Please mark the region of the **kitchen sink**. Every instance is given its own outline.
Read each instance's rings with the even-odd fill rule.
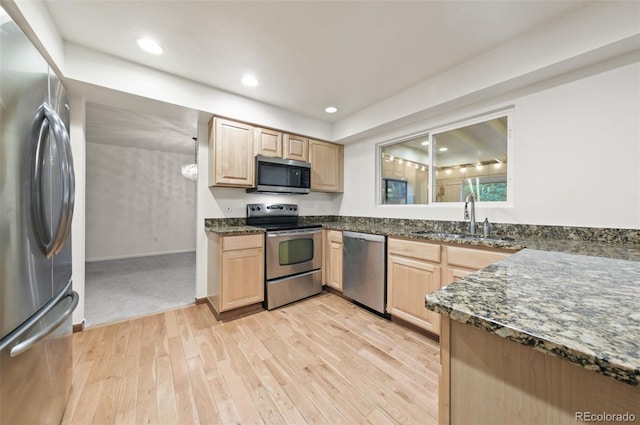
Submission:
[[[466,235],[457,233],[448,233],[429,231],[415,231],[417,232],[413,232],[413,234],[430,237],[441,238],[451,238],[455,239],[464,238],[466,237]]]
[[[439,239],[465,239],[482,241],[489,242],[511,242],[515,240],[513,238],[503,237],[488,237],[474,236],[466,234],[456,233],[437,232],[424,230],[422,231],[416,231],[411,234],[417,235]]]

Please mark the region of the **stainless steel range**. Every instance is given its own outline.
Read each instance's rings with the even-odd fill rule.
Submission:
[[[297,204],[247,204],[247,225],[262,227],[266,229],[265,259],[266,276],[265,289],[265,308],[269,310],[322,292],[321,272],[322,256],[322,233],[321,224],[299,223],[299,210]]]

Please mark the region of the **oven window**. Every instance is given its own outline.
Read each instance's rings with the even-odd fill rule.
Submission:
[[[279,247],[279,264],[283,266],[296,264],[313,260],[314,242],[312,238],[306,238],[304,239],[294,239],[280,242]]]

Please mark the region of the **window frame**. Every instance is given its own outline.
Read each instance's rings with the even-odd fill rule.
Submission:
[[[459,201],[435,202],[436,175],[434,166],[435,156],[433,141],[433,136],[438,134],[502,117],[507,117],[507,201],[477,201],[477,204],[487,207],[513,207],[514,201],[513,138],[513,131],[515,112],[515,108],[511,106],[494,111],[482,113],[470,117],[431,127],[427,129],[398,137],[376,144],[376,206],[381,207],[411,206],[416,207],[437,207],[435,208],[458,206],[464,202]],[[427,137],[429,141],[429,199],[427,204],[384,204],[382,197],[382,149],[387,146],[404,142],[419,137]]]

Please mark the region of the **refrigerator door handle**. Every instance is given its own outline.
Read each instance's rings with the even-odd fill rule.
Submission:
[[[10,356],[14,357],[19,355],[30,349],[30,348],[53,332],[67,320],[73,312],[77,305],[79,300],[79,296],[76,291],[71,291],[71,293],[54,305],[54,307],[64,302],[69,304],[63,313],[54,321],[46,327],[27,339],[13,346],[10,352]]]
[[[71,231],[71,227],[75,200],[75,176],[69,134],[62,120],[55,111],[51,110],[51,114],[50,120],[54,120],[54,124],[52,129],[57,142],[64,151],[64,160],[62,163],[62,168],[63,174],[66,180],[66,190],[63,202],[64,213],[60,220],[62,227],[59,229],[60,235],[57,246],[53,249],[53,255],[58,254],[63,247]]]
[[[60,118],[47,103],[43,103],[36,112],[34,137],[35,141],[35,158],[31,177],[32,191],[32,207],[31,212],[34,225],[41,249],[48,259],[60,252],[70,231],[73,209],[75,184],[68,132]],[[44,142],[51,128],[61,160],[62,182],[62,211],[53,237],[49,238],[49,232],[44,215],[42,196],[42,183],[43,178],[42,171],[46,156]]]

